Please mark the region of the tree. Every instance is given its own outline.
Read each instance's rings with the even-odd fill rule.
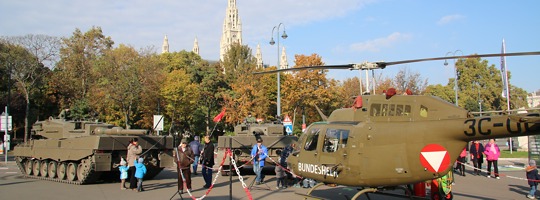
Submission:
[[[38,62],[37,58],[24,48],[22,46],[16,45],[8,44],[7,52],[3,53],[4,60],[11,64],[10,70],[11,78],[15,80],[17,88],[23,93],[26,104],[25,111],[25,116],[24,125],[25,129],[24,133],[24,141],[26,142],[28,138],[29,132],[29,122],[31,102],[31,97],[33,93],[37,91],[37,86],[40,85],[49,72],[50,71],[48,68],[44,67],[42,63]]]
[[[95,86],[91,88],[92,96],[98,98],[91,98],[91,104],[98,110],[102,116],[106,116],[108,121],[112,121],[119,125],[124,124],[126,129],[131,129],[131,123],[130,118],[137,114],[137,103],[141,96],[142,86],[140,79],[144,76],[140,72],[139,68],[144,67],[140,65],[140,57],[137,51],[131,47],[122,44],[117,48],[105,51],[103,55],[99,57],[96,63],[94,72],[97,78]],[[119,111],[119,115],[116,115],[115,111]],[[123,124],[119,119],[123,119]],[[116,116],[124,116],[119,118]]]
[[[296,115],[295,111],[299,108],[303,108],[302,112],[306,115],[307,121],[309,123],[321,120],[319,115],[315,108],[316,105],[325,113],[327,114],[338,108],[349,106],[350,98],[340,91],[338,86],[338,82],[334,80],[326,78],[326,70],[300,70],[290,74],[285,74],[285,79],[284,83],[287,87],[282,88],[283,96],[282,95],[283,109],[283,113],[292,116]],[[320,56],[316,54],[309,55],[311,56],[301,55],[295,55],[295,67],[313,66],[324,65]]]
[[[104,35],[100,27],[93,27],[83,34],[79,29],[76,29],[71,37],[62,39],[62,46],[60,49],[60,60],[55,70],[54,77],[50,83],[51,87],[55,94],[59,99],[61,106],[69,108],[76,100],[87,101],[88,96],[88,92],[94,84],[97,79],[93,72],[95,63],[98,57],[102,56],[106,50],[110,50],[114,43],[111,38]]]
[[[502,90],[503,86],[500,71],[493,64],[488,66],[488,61],[480,58],[469,58],[465,59],[458,59],[456,63],[458,90],[458,100],[459,106],[471,111],[479,111],[478,101],[482,102],[483,111],[506,110],[506,101],[502,96]],[[434,86],[429,86],[426,93],[432,95],[437,96],[452,103],[455,103],[454,86],[454,78],[450,78],[448,83],[445,87],[440,85]],[[526,92],[519,88],[511,87],[511,109],[526,107]]]
[[[161,96],[165,101],[166,114],[172,119],[174,123],[177,119],[187,123],[186,125],[191,124],[193,119],[193,114],[196,109],[198,105],[199,92],[198,85],[191,82],[188,75],[184,69],[176,69],[166,75],[166,77],[162,87],[160,91]],[[188,126],[183,128],[189,128]]]
[[[250,48],[244,45],[236,44],[232,44],[225,56],[224,60],[221,64],[223,68],[224,76],[224,80],[228,87],[223,96],[226,109],[235,112],[228,112],[225,119],[226,123],[234,124],[240,122],[246,116],[248,112],[254,112],[256,117],[266,117],[266,113],[261,111],[266,111],[269,106],[268,101],[256,101],[258,95],[264,94],[257,91],[259,91],[256,84],[255,78],[252,73],[256,68],[256,60],[252,53]]]

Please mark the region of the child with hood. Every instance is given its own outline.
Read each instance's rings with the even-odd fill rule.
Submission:
[[[136,162],[134,163],[136,171],[135,172],[135,176],[137,179],[137,191],[139,192],[143,191],[142,184],[144,175],[145,175],[147,170],[146,169],[145,165],[143,164],[144,160],[143,158],[140,158],[134,161]]]
[[[119,167],[121,183],[121,190],[123,190],[128,189],[125,186],[125,182],[128,176],[128,171],[129,167],[127,166],[127,162],[123,159],[125,158],[121,158],[120,166]]]

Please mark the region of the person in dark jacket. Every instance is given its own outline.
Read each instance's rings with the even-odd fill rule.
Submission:
[[[527,198],[531,199],[535,199],[535,195],[537,188],[538,182],[540,179],[540,175],[538,174],[538,170],[536,165],[536,161],[534,160],[530,160],[529,162],[529,166],[526,167],[526,176],[528,180],[528,183],[530,186],[531,187],[528,196],[527,194]]]
[[[191,178],[190,165],[193,163],[194,157],[193,153],[190,147],[187,146],[187,141],[186,139],[182,139],[180,146],[178,148],[178,155],[174,154],[174,160],[177,164],[178,176],[178,190],[181,194],[183,193],[184,183],[184,178],[186,184],[187,190],[191,191]]]
[[[482,168],[483,158],[484,146],[478,141],[474,141],[471,145],[469,150],[472,162],[473,162],[474,168],[474,175],[480,175],[481,170]]]
[[[210,188],[212,183],[212,168],[215,163],[214,162],[214,146],[212,142],[211,144],[210,137],[208,135],[204,137],[204,143],[205,141],[204,147],[202,151],[201,164],[202,162],[202,172],[203,178],[205,182],[204,188]]]

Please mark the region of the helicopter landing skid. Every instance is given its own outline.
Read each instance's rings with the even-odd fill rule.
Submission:
[[[376,193],[379,195],[392,196],[396,197],[400,197],[414,199],[419,199],[424,200],[428,198],[425,198],[413,196],[412,196],[407,188],[403,187],[392,187],[388,188],[360,188],[358,192],[351,198],[351,200],[355,200],[364,194],[367,195],[367,199],[371,199],[368,193]],[[304,197],[305,200],[310,199],[317,199],[322,200],[327,198],[318,197],[310,195],[315,189],[323,185],[326,185],[323,183],[319,183],[312,187],[306,194],[298,193],[294,193],[296,194]],[[388,190],[394,190],[396,189],[402,189],[404,190],[406,194],[404,195],[395,194],[383,192],[381,191]]]

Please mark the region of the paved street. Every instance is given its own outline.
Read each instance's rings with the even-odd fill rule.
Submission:
[[[128,199],[132,200],[143,199],[181,199],[180,195],[175,195],[176,187],[176,172],[172,169],[166,169],[153,180],[144,181],[146,191],[138,193],[133,191],[120,190],[119,183],[103,183],[87,185],[73,185],[40,180],[23,178],[16,167],[14,162],[9,161],[6,166],[3,160],[0,164],[0,199],[75,199],[79,200],[94,199]],[[513,160],[501,160],[501,173],[503,177],[499,180],[468,174],[464,177],[455,175],[456,183],[452,188],[456,199],[524,199],[529,187],[525,180],[521,180],[525,175],[522,163],[526,163],[526,159]],[[281,190],[275,190],[275,179],[270,174],[267,178],[267,184],[251,188],[250,193],[254,199],[302,199],[302,197],[293,193],[306,193],[308,189],[298,188],[289,188]],[[357,189],[343,186],[333,187],[323,186],[312,194],[330,199],[350,199]],[[229,199],[229,187],[228,183],[229,177],[219,177],[215,187],[205,199]],[[238,180],[238,176],[233,176],[232,199],[249,199]],[[204,195],[206,191],[202,187],[203,183],[202,176],[198,175],[193,178],[193,194],[197,197]],[[405,199],[379,195],[370,194],[371,199]],[[244,176],[246,184],[250,184],[254,177],[252,174]],[[189,199],[188,195],[184,193],[183,198]],[[365,195],[359,199],[368,199]]]

